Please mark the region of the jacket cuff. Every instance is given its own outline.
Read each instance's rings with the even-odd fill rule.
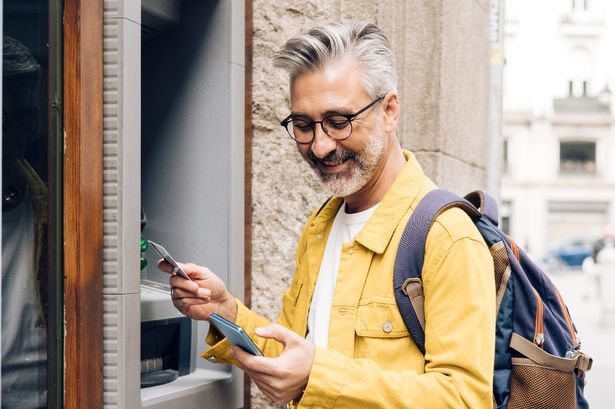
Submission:
[[[333,408],[344,387],[349,358],[342,354],[334,351],[316,347],[314,359],[307,386],[298,404],[297,408]]]

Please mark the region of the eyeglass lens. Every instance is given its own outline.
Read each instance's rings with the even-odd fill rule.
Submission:
[[[352,131],[351,122],[347,117],[334,115],[326,117],[321,121],[313,122],[303,119],[294,119],[288,123],[287,130],[292,138],[301,143],[309,143],[314,138],[317,124],[321,125],[324,132],[333,139],[345,139],[349,137]]]

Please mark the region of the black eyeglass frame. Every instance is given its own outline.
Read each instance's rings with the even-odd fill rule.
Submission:
[[[312,121],[308,123],[312,129],[312,138],[306,142],[301,142],[295,139],[288,128],[288,124],[293,121],[293,114],[291,114],[281,121],[280,126],[284,127],[291,139],[292,139],[297,143],[305,145],[312,143],[315,138],[315,130],[316,124],[320,124],[325,134],[333,139],[341,141],[349,138],[352,134],[352,120],[359,115],[373,107],[377,103],[385,98],[385,96],[381,96],[370,103],[355,113],[349,114],[339,114],[339,113],[327,115],[321,121]],[[335,138],[329,134],[323,124],[328,118],[336,116],[346,118],[350,126],[350,131],[346,137],[342,138]]]

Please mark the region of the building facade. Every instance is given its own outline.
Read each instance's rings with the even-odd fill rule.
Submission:
[[[531,2],[525,0],[506,2],[506,23],[504,85],[503,165],[502,190],[504,227],[538,259],[555,246],[590,246],[592,241],[600,237],[606,226],[615,223],[615,122],[612,92],[615,86],[615,8],[614,2],[598,0],[564,0],[553,2]]]

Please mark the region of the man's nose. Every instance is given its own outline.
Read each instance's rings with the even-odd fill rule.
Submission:
[[[314,126],[314,139],[310,148],[316,157],[320,158],[320,159],[324,158],[337,148],[337,141],[329,136],[325,133],[321,123],[315,123]]]

